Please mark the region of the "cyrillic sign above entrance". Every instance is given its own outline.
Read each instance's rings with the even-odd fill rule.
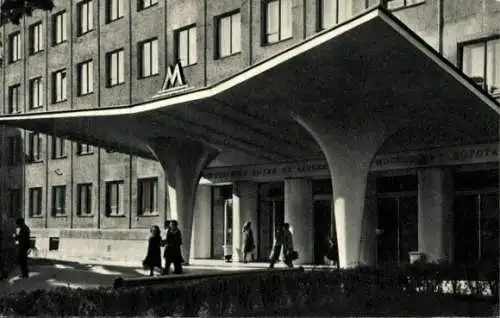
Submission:
[[[168,66],[166,71],[166,75],[161,89],[155,97],[162,95],[166,95],[179,92],[188,88],[187,82],[186,81],[181,63],[177,62],[176,64]]]
[[[496,144],[481,144],[477,145],[465,146],[458,147],[433,149],[402,153],[385,154],[377,155],[374,159],[370,168],[371,171],[382,171],[439,166],[443,166],[482,163],[495,162],[499,162],[498,152],[500,147]],[[220,183],[237,181],[242,180],[256,180],[260,181],[273,180],[278,180],[293,177],[327,177],[330,175],[327,163],[324,160],[297,163],[275,164],[262,165],[208,168],[203,173],[202,184]]]

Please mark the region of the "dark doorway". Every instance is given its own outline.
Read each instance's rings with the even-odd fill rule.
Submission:
[[[326,264],[326,257],[329,251],[330,247],[329,240],[332,236],[332,209],[331,200],[314,200],[314,264],[319,265]],[[337,252],[337,260],[338,258],[338,250]],[[333,239],[336,241],[336,238]]]
[[[273,182],[271,183],[263,183],[259,185],[259,198],[258,231],[257,229],[258,237],[258,243],[259,247],[258,252],[258,259],[261,261],[268,261],[271,249],[274,242],[274,235],[276,227],[284,222],[284,182]]]

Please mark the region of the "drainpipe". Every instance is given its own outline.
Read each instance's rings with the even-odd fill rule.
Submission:
[[[442,56],[443,54],[443,48],[444,28],[444,0],[438,0],[438,51]]]

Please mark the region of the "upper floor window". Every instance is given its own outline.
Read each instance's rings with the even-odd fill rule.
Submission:
[[[9,63],[13,63],[21,59],[22,55],[21,46],[21,36],[20,32],[15,32],[17,33],[10,34],[8,39],[9,53]]]
[[[269,0],[264,2],[265,8],[265,13],[264,17],[265,27],[265,32],[263,40],[264,44],[269,44],[274,43],[288,39],[293,36],[293,27],[292,0]]]
[[[77,154],[79,155],[83,155],[92,154],[93,152],[93,150],[92,145],[80,143],[78,143],[77,146]]]
[[[92,183],[84,183],[82,184],[78,184],[77,187],[77,193],[78,197],[77,204],[77,215],[80,216],[88,216],[92,215]]]
[[[123,199],[123,181],[112,181],[110,182],[106,182],[106,216],[119,216],[124,214]]]
[[[388,0],[387,3],[387,8],[391,10],[407,7],[418,4],[424,3],[426,1],[424,0]]]
[[[34,109],[43,106],[43,85],[42,78],[40,77],[30,79],[29,86],[30,108]]]
[[[41,162],[42,160],[41,154],[42,146],[42,136],[38,133],[34,132],[30,132],[32,133],[29,133],[29,147],[28,151],[29,155],[29,158],[31,162]]]
[[[158,200],[157,196],[158,194],[158,178],[149,178],[145,179],[138,179],[138,189],[139,195],[138,200],[139,207],[138,215],[150,215],[158,213],[158,206],[157,208]]]
[[[68,32],[67,25],[67,13],[65,10],[54,15],[52,19],[52,29],[53,43],[54,45],[59,44],[66,41]]]
[[[44,42],[43,26],[41,22],[40,22],[30,26],[29,32],[30,50],[30,54],[35,54],[43,50]]]
[[[34,188],[29,188],[29,215],[32,217],[38,217],[42,215],[42,188],[40,187],[32,187]]]
[[[8,88],[8,113],[10,114],[17,113],[21,112],[20,103],[20,84],[15,84],[17,85],[13,85]]]
[[[126,0],[107,0],[106,7],[106,21],[109,23],[124,17],[124,1]]]
[[[324,30],[330,28],[352,17],[352,13],[353,5],[352,0],[318,0],[318,30]]]
[[[157,4],[158,2],[158,0],[138,0],[138,10],[142,10],[150,7]]]
[[[58,159],[63,158],[66,156],[65,149],[65,140],[64,138],[54,137],[53,135],[52,140],[52,158],[54,159]]]
[[[159,67],[158,44],[158,38],[147,40],[139,43],[139,63],[140,77],[144,78],[150,76],[155,75],[159,73]]]
[[[21,163],[22,153],[23,155],[22,144],[22,140],[20,136],[12,136],[8,138],[9,156],[8,161],[10,165],[15,165]]]
[[[61,102],[67,100],[67,74],[65,69],[54,72],[52,76],[53,82],[52,89],[53,87],[53,103]]]
[[[77,65],[78,90],[78,95],[81,96],[89,94],[93,92],[93,60],[88,60]]]
[[[217,19],[217,56],[218,58],[229,56],[241,52],[241,15],[239,11],[222,16]]]
[[[182,66],[186,66],[193,65],[197,63],[197,29],[195,24],[191,26],[180,29],[175,32],[176,44],[176,56],[178,61],[180,61]]]
[[[77,32],[78,30],[78,35],[82,35],[89,32],[93,30],[93,4],[92,0],[85,0],[78,3],[77,7],[78,19],[78,25]]]
[[[461,54],[461,65],[462,71],[481,87],[494,95],[500,94],[500,36],[494,38],[460,44],[459,46]]]
[[[52,189],[52,215],[55,216],[59,216],[66,215],[66,186],[64,185],[59,185],[57,186],[53,186]]]
[[[120,49],[112,52],[107,53],[107,79],[109,87],[125,83],[124,67],[125,69],[124,60],[124,49]]]

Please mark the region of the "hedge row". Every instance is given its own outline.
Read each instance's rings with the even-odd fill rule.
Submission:
[[[441,275],[437,267],[412,267],[404,270],[398,269],[386,269],[360,268],[355,270],[298,272],[270,272],[257,275],[244,274],[222,278],[214,277],[159,286],[117,289],[105,288],[94,290],[72,290],[65,288],[6,296],[0,299],[0,315],[44,316],[212,316],[243,315],[269,313],[270,308],[282,310],[293,308],[298,312],[300,308],[328,308],[328,312],[346,315],[368,313],[381,314],[386,313],[403,314],[402,309],[435,311],[434,316],[444,311],[454,315],[480,315],[473,307],[459,305],[472,302],[486,304],[490,315],[499,298],[496,297],[475,299],[468,296],[459,301],[455,295],[444,295],[434,288],[418,291],[418,286]],[[435,305],[417,307],[409,305],[418,301],[421,305],[427,303]],[[408,312],[407,314],[419,315],[420,312]],[[424,276],[417,276],[419,272]],[[467,312],[455,312],[459,310]]]

